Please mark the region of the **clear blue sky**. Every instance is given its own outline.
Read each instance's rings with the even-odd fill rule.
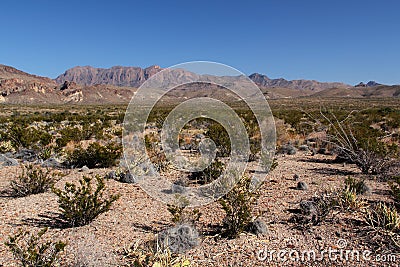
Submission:
[[[259,72],[274,78],[283,77],[287,79],[314,79],[324,81],[342,81],[352,84],[370,80],[390,84],[400,84],[400,1],[392,0],[337,0],[327,1],[323,0],[227,1],[117,1],[74,1],[49,1],[37,0],[33,1],[3,0],[1,4],[0,51],[0,63],[13,66],[24,71],[53,78],[74,66],[110,67],[114,65],[147,67],[154,64],[166,67],[183,62],[195,60],[215,61],[230,65],[248,74]]]

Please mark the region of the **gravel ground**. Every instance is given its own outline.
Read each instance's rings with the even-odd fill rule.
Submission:
[[[224,214],[216,202],[200,209],[202,216],[196,226],[202,234],[199,246],[186,252],[186,256],[191,260],[193,266],[398,266],[400,258],[399,253],[396,262],[386,263],[373,261],[353,260],[329,260],[326,256],[324,261],[279,261],[274,253],[272,259],[260,260],[257,255],[259,251],[285,250],[298,252],[314,250],[319,258],[321,251],[329,249],[340,249],[343,244],[337,242],[346,242],[344,250],[372,251],[371,258],[379,254],[384,255],[400,252],[388,249],[384,244],[379,245],[377,237],[363,230],[362,215],[354,212],[337,214],[333,219],[316,226],[299,229],[298,224],[289,222],[294,210],[299,209],[299,201],[309,199],[325,189],[342,187],[344,179],[349,175],[361,177],[359,170],[352,165],[334,164],[327,162],[333,157],[320,155],[312,156],[305,153],[298,153],[292,156],[278,156],[278,168],[269,174],[262,188],[262,195],[256,210],[266,211],[262,217],[268,224],[268,233],[262,237],[247,233],[232,241],[211,233],[222,221]],[[124,260],[118,252],[140,240],[147,241],[152,239],[156,233],[173,225],[166,205],[153,199],[147,195],[136,184],[126,184],[111,180],[106,180],[106,189],[109,194],[119,193],[121,197],[113,205],[110,211],[99,216],[87,226],[64,229],[55,227],[48,219],[44,218],[58,211],[57,198],[51,192],[20,198],[0,197],[0,266],[17,266],[4,244],[10,234],[15,233],[20,228],[36,231],[47,225],[51,227],[44,237],[54,240],[63,240],[69,242],[61,258],[61,266],[124,266]],[[391,201],[387,184],[373,180],[367,180],[372,192],[364,197],[369,201]],[[75,170],[64,170],[65,175],[55,186],[61,188],[66,181],[76,181],[84,175],[107,174],[111,169],[95,169],[85,173]],[[19,167],[5,167],[0,170],[0,190],[7,188],[11,179],[15,178],[19,171]],[[297,182],[293,177],[296,173],[299,177],[299,181],[307,182],[308,190],[302,191],[295,189]]]

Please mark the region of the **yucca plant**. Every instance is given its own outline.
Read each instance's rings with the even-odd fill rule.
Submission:
[[[357,211],[362,209],[366,207],[367,203],[359,198],[358,197],[355,190],[351,190],[348,188],[346,188],[339,191],[336,196],[335,203],[340,209],[344,210],[348,210]]]
[[[377,204],[370,207],[367,211],[364,217],[367,224],[374,228],[379,228],[390,231],[398,231],[400,228],[400,219],[399,215],[396,210],[393,206],[389,206],[381,202]]]

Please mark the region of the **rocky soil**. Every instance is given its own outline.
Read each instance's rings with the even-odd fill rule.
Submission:
[[[320,260],[320,252],[329,248],[361,251],[372,250],[371,259],[378,255],[398,254],[396,259],[400,259],[399,250],[393,250],[374,233],[368,232],[360,214],[356,212],[341,213],[317,226],[304,227],[298,223],[290,222],[299,207],[300,201],[309,199],[326,189],[343,187],[343,180],[348,176],[361,176],[356,166],[330,163],[332,156],[317,155],[312,156],[307,152],[300,152],[295,155],[279,155],[278,160],[278,167],[266,177],[257,210],[265,212],[262,218],[267,224],[268,230],[267,234],[258,236],[247,233],[236,239],[229,240],[221,237],[215,231],[222,222],[224,214],[217,202],[199,209],[202,215],[196,227],[202,233],[199,245],[185,253],[194,266],[388,266],[389,263],[369,261],[345,259],[330,260],[325,256],[325,260]],[[143,191],[138,185],[122,183],[114,180],[107,180],[106,185],[107,193],[118,193],[122,196],[113,205],[110,211],[101,215],[87,226],[65,229],[59,228],[49,219],[58,209],[56,196],[51,192],[20,198],[0,197],[0,266],[17,266],[4,244],[10,234],[16,233],[19,228],[37,231],[40,227],[49,226],[49,232],[45,234],[47,239],[68,241],[68,245],[62,255],[62,266],[123,266],[127,262],[119,252],[140,240],[144,242],[153,239],[155,234],[166,228],[173,226],[170,215],[165,204],[154,200]],[[317,254],[317,261],[279,261],[275,256],[271,259],[259,260],[258,252],[265,249],[269,251],[276,250],[296,251],[300,253],[305,250],[314,250]],[[391,201],[387,183],[369,179],[367,183],[372,191],[363,198],[370,202],[380,200]],[[84,175],[106,175],[112,169],[96,169],[83,171],[63,169],[64,176],[55,186],[61,188],[66,181],[76,181]],[[20,171],[18,165],[0,168],[0,190],[6,189],[11,181]],[[308,190],[297,190],[296,186],[299,181],[307,183]],[[397,261],[390,266],[398,265]]]

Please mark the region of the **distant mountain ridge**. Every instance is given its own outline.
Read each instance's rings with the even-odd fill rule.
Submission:
[[[119,86],[138,87],[150,77],[160,71],[161,69],[159,66],[155,65],[147,68],[143,69],[139,67],[131,67],[115,66],[108,69],[100,68],[96,68],[89,66],[83,66],[85,67],[78,66],[67,70],[67,71],[56,78],[55,81],[60,84],[66,81],[70,82],[74,82],[81,85],[95,85],[102,84]]]
[[[83,104],[125,104],[129,102],[137,89],[142,84],[153,75],[163,69],[158,66],[153,66],[146,68],[117,66],[107,69],[95,68],[88,66],[69,69],[63,74],[54,79],[30,74],[9,66],[0,64],[0,103],[17,104],[64,104],[68,103]],[[400,98],[400,86],[393,86],[381,85],[375,82],[370,82],[363,86],[356,87],[340,83],[326,83],[308,80],[298,80],[290,81],[283,79],[270,79],[265,75],[254,73],[248,77],[257,84],[264,95],[268,99],[306,97],[333,98],[353,97],[358,98]],[[210,97],[228,101],[234,99],[218,86],[204,86],[204,84],[183,85],[179,90],[169,95],[165,100],[170,103],[193,97]],[[172,81],[177,78],[181,81],[191,81],[200,75],[177,68],[173,73]],[[240,76],[222,78],[209,75],[203,75],[204,80],[215,81],[228,78],[234,84]],[[167,78],[163,72],[159,79]]]
[[[337,82],[320,82],[313,80],[294,80],[290,81],[282,78],[276,79],[271,79],[265,75],[254,73],[248,77],[258,85],[269,88],[279,87],[300,90],[310,90],[316,92],[332,88],[347,88],[352,86],[343,83]]]
[[[129,67],[115,66],[107,69],[101,68],[96,68],[89,66],[79,66],[69,69],[64,73],[57,77],[55,81],[60,84],[66,82],[64,81],[74,82],[81,85],[90,85],[103,84],[121,86],[139,87],[143,83],[151,76],[162,70],[159,66],[155,65],[143,69],[139,67]],[[254,73],[248,77],[258,85],[269,88],[274,88],[276,87],[293,89],[298,90],[308,90],[316,92],[331,88],[346,88],[351,86],[343,83],[335,82],[334,83],[320,82],[312,80],[297,80],[289,81],[283,78],[277,79],[271,79],[264,75],[258,73]]]

